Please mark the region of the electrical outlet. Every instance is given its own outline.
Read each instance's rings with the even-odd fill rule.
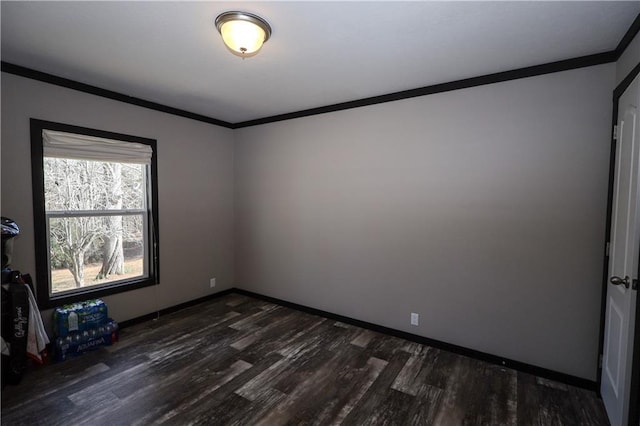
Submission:
[[[416,326],[420,325],[419,324],[419,314],[417,313],[411,313],[411,325]]]
[[[215,278],[211,278],[210,281],[210,288],[214,288],[216,285],[216,280]]]

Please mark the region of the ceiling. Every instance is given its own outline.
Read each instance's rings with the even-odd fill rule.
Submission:
[[[640,1],[534,2],[428,2],[424,1],[316,2],[303,1],[271,2],[59,2],[1,1],[1,56],[3,61],[198,114],[235,123],[446,82],[614,50],[640,12]],[[229,10],[243,10],[263,16],[273,28],[272,37],[257,56],[243,60],[226,50],[213,24],[216,15]]]

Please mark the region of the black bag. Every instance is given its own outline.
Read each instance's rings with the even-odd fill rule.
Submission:
[[[29,306],[28,295],[26,285],[19,271],[11,271],[3,270],[2,277],[1,303],[2,307],[2,337],[9,346],[10,350],[9,355],[2,355],[2,370],[1,374],[3,387],[7,384],[18,384],[26,367],[27,358],[26,353],[28,336]]]

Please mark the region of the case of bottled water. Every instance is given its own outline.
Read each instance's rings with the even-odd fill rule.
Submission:
[[[100,298],[79,303],[64,306],[55,309],[53,314],[55,339],[55,357],[56,361],[62,361],[72,356],[76,356],[88,351],[112,344],[118,340],[119,327],[115,320],[108,318],[107,306]]]
[[[77,303],[65,305],[54,309],[53,316],[54,333],[57,337],[65,337],[71,332],[80,331],[80,332],[106,325],[108,318],[108,311],[107,306],[100,298]]]

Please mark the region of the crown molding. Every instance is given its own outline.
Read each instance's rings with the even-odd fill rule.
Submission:
[[[7,73],[51,84],[106,98],[162,112],[228,128],[233,128],[233,124],[228,122],[176,108],[113,91],[40,71],[6,62],[2,61],[0,64],[0,70]]]
[[[601,53],[518,69],[496,73],[413,89],[341,103],[289,113],[236,123],[232,125],[234,129],[276,122],[361,107],[434,94],[457,90],[541,75],[614,62],[615,58],[615,51]]]
[[[448,82],[340,103],[314,108],[239,122],[233,123],[176,108],[91,85],[79,82],[3,61],[0,62],[0,71],[60,86],[154,110],[187,118],[230,129],[237,129],[322,114],[434,94],[541,75],[609,63],[617,61],[640,30],[640,14],[639,14],[614,50],[548,63],[470,78]]]

